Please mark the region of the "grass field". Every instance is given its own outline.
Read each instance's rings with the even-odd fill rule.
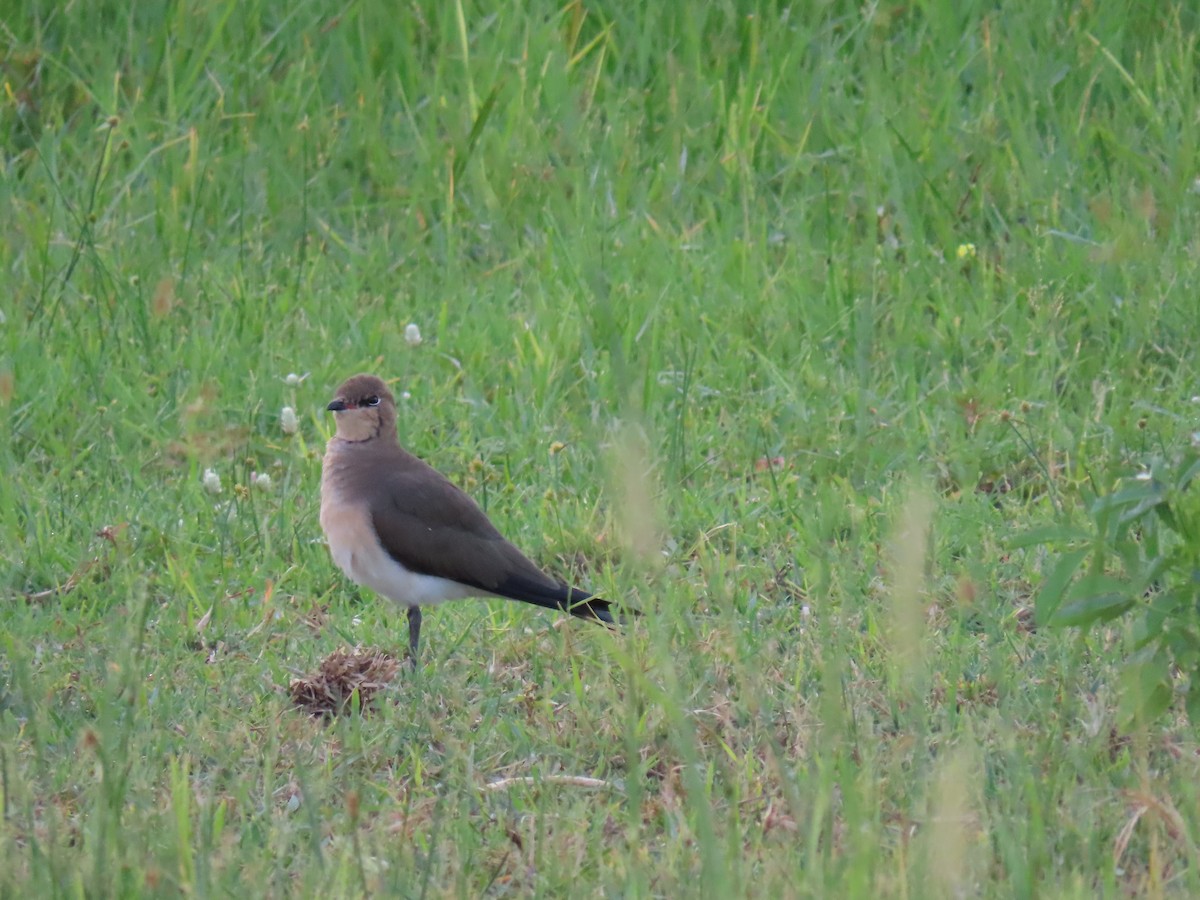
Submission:
[[[1200,742],[1181,710],[1132,726],[1118,712],[1126,623],[1081,632],[1035,626],[1031,616],[1047,553],[1010,546],[1015,533],[1084,517],[1083,499],[1200,432],[1200,68],[1200,15],[1192,3],[620,3],[318,3],[307,0],[140,3],[27,1],[0,6],[0,760],[0,896],[483,896],[1042,897],[1200,896]],[[420,669],[402,673],[369,712],[320,721],[291,706],[287,685],[339,647],[404,648],[404,614],[348,582],[329,560],[315,512],[328,399],[343,377],[365,369],[390,378],[401,399],[401,440],[476,496],[503,531],[546,568],[647,613],[623,635],[506,602],[466,601],[427,613]]]

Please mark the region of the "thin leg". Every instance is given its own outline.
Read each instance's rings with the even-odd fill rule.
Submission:
[[[413,606],[408,608],[409,641],[410,661],[414,668],[417,664],[419,640],[422,618],[421,609],[417,606]]]

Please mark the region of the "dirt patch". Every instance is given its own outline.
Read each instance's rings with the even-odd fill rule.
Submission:
[[[331,717],[351,710],[353,696],[357,691],[360,710],[366,711],[376,694],[388,687],[397,673],[400,664],[397,658],[381,650],[357,647],[353,649],[338,649],[325,658],[314,675],[293,679],[289,685],[289,694],[295,704],[314,716]]]

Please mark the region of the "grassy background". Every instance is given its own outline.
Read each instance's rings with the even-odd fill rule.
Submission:
[[[1103,489],[1147,452],[1177,447],[1200,427],[1196,381],[1200,147],[1199,17],[1190,3],[713,4],[374,2],[25,3],[0,9],[0,272],[0,792],[0,895],[426,895],[1096,896],[1200,894],[1200,747],[1182,719],[1121,729],[1113,665],[1128,641],[1122,626],[1081,635],[1029,627],[1041,558],[1005,548],[1014,531],[1080,516],[1080,489]],[[328,558],[315,513],[327,399],[342,377],[367,368],[396,381],[404,442],[479,497],[502,529],[544,566],[648,612],[625,637],[496,601],[454,604],[426,617],[424,667],[400,679],[374,714],[322,724],[289,707],[286,683],[341,645],[404,646],[404,615],[347,583]],[[300,413],[295,436],[279,427],[284,405]],[[209,467],[223,480],[215,497],[201,483]]]

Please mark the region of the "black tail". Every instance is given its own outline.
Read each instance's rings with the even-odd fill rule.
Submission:
[[[536,582],[518,577],[508,579],[502,586],[490,589],[493,593],[515,600],[529,603],[548,609],[562,611],[583,619],[588,619],[612,626],[625,624],[625,616],[619,611],[614,618],[614,606],[609,602],[580,589],[548,582]],[[633,616],[640,614],[635,610],[628,610]]]
[[[603,599],[574,588],[564,588],[563,592],[566,597],[562,605],[558,607],[576,617],[595,620],[610,626],[625,626],[630,618],[636,618],[642,614],[639,610],[626,606],[619,606]]]
[[[576,589],[566,589],[568,599],[564,601],[562,608],[574,616],[586,619],[593,619],[609,625],[624,624],[624,618],[614,619],[612,605],[609,601],[587,594]]]

